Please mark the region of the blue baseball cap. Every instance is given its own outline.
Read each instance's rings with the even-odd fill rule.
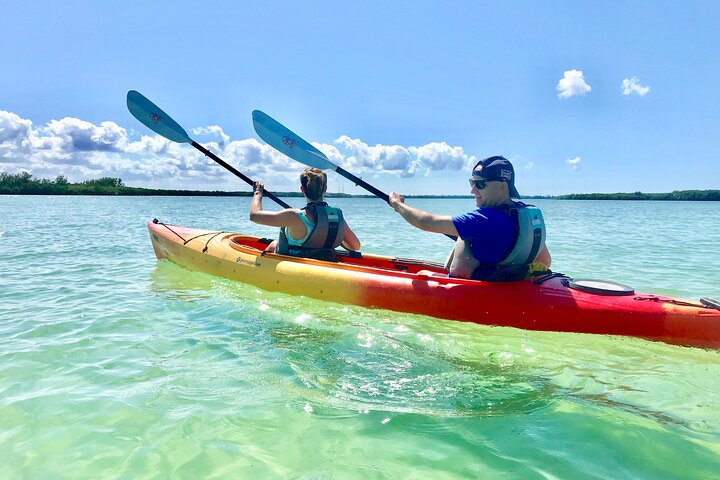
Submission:
[[[514,169],[510,161],[502,156],[492,156],[479,161],[475,165],[472,170],[472,174],[491,181],[503,181],[508,183],[511,198],[519,198],[520,195],[515,187],[514,182],[515,178]]]

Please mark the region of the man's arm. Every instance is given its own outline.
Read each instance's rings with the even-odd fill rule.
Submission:
[[[409,206],[404,203],[404,197],[394,192],[391,192],[388,203],[397,212],[410,224],[422,230],[432,232],[458,236],[458,233],[452,221],[452,217],[448,215],[438,215],[423,211]]]

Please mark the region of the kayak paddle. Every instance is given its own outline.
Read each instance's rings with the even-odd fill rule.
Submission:
[[[260,138],[280,152],[297,161],[313,168],[334,170],[339,174],[372,193],[386,202],[390,199],[388,195],[332,162],[321,152],[309,143],[262,111],[254,110],[252,114],[254,128]]]
[[[161,109],[143,95],[134,90],[130,90],[127,95],[127,106],[130,112],[136,119],[156,133],[174,142],[181,143],[188,143],[241,179],[250,185],[254,187],[254,181],[196,142],[191,139],[183,128],[173,119]],[[289,205],[263,188],[264,195],[271,199],[284,208],[290,208]]]
[[[386,202],[390,201],[388,195],[332,162],[320,151],[309,143],[262,111],[254,110],[252,114],[254,128],[260,138],[280,152],[293,159],[308,166],[320,169],[328,169],[333,170],[357,185],[362,187]],[[444,234],[455,242],[456,237],[452,235]]]

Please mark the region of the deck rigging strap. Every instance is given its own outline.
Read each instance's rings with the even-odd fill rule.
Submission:
[[[207,241],[202,251],[203,253],[207,252],[209,242],[217,236],[228,232],[223,231],[211,232],[206,232],[187,239],[183,238],[181,235],[176,232],[168,225],[162,222],[157,219],[153,219],[153,224],[158,224],[163,226],[177,236],[183,241],[183,245],[187,245],[191,241],[198,238],[208,235],[213,235]]]
[[[644,296],[635,296],[634,299],[640,301],[649,301],[661,303],[668,303],[681,306],[687,306],[699,308],[713,308],[720,309],[720,302],[718,302],[718,306],[713,306],[705,302],[712,299],[702,299],[698,302],[689,302],[671,298],[662,298],[658,296],[654,295],[646,295]]]
[[[166,224],[162,222],[155,218],[152,222],[155,224],[158,224],[163,226],[169,230],[181,239],[184,243],[184,246],[188,242],[179,234],[173,230]]]
[[[205,244],[203,249],[202,252],[205,253],[207,252],[209,243],[216,237],[221,234],[225,233],[227,232],[221,231],[219,232],[210,232],[203,234],[199,235],[188,240],[189,243],[189,241],[202,236],[210,234],[214,234],[209,238]]]

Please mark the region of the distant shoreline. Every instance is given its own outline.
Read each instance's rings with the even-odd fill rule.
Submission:
[[[251,197],[252,191],[211,191],[143,188],[125,186],[120,178],[104,178],[76,183],[70,183],[62,176],[58,176],[55,180],[35,179],[29,173],[11,174],[0,172],[0,195],[83,195],[106,196],[205,196],[228,197]],[[563,200],[653,200],[676,201],[720,201],[720,190],[683,190],[666,193],[646,193],[642,192],[624,193],[591,193],[548,196],[538,195],[520,197],[524,200],[542,199]],[[406,195],[406,198],[431,199],[469,199],[471,195]],[[325,196],[329,198],[375,198],[370,194],[356,195],[328,192]],[[292,192],[272,192],[279,197],[303,197],[299,191]]]
[[[0,187],[0,195],[12,195],[43,196],[47,195],[64,196],[168,196],[199,197],[251,197],[253,192],[205,191],[146,189],[138,187],[122,187],[115,189],[105,189],[57,192],[31,191],[6,191]],[[556,200],[612,200],[635,201],[720,201],[720,190],[690,190],[668,193],[651,193],[638,195],[629,193],[597,194],[572,194],[552,196],[539,195],[535,196],[522,196],[519,200],[535,200],[539,199]],[[404,195],[405,198],[414,199],[471,199],[471,195],[420,195]],[[365,194],[357,195],[327,192],[324,198],[377,198],[373,195]],[[283,192],[273,191],[274,196],[290,198],[303,196],[298,192]]]

